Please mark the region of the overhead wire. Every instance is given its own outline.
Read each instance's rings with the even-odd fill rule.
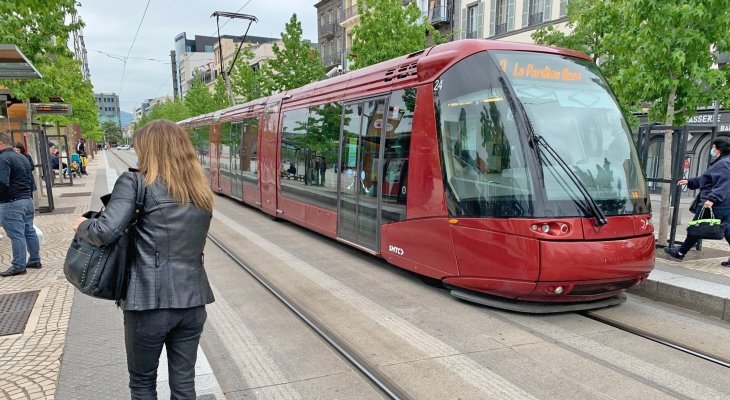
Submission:
[[[128,52],[127,56],[125,57],[120,85],[120,89],[119,92],[121,96],[126,68],[127,59],[128,60],[134,45],[142,24],[146,15],[146,13],[150,4],[151,0],[148,0],[136,31]]]

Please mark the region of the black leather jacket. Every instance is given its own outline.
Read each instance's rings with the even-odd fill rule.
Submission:
[[[191,203],[181,207],[169,195],[167,189],[159,181],[146,189],[144,211],[136,226],[136,255],[123,308],[127,310],[140,310],[193,307],[212,303],[214,299],[203,264],[203,252],[212,216],[209,212],[198,209]],[[122,233],[134,213],[136,193],[136,183],[132,172],[124,172],[116,182],[111,197],[101,218],[84,221],[79,227],[78,233],[81,238],[96,245],[106,245],[115,241]]]

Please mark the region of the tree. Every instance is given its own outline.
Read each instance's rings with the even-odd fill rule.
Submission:
[[[106,142],[116,142],[118,143],[123,141],[123,136],[121,128],[113,121],[104,121],[101,125],[101,129],[104,134],[104,138]]]
[[[185,104],[187,108],[193,116],[205,114],[216,110],[213,96],[207,86],[199,75],[196,75],[193,79],[184,99]]]
[[[664,0],[605,0],[601,1],[573,0],[568,9],[570,22],[574,21],[576,32],[585,37],[579,42],[590,43],[591,34],[602,43],[594,47],[610,62],[602,66],[624,109],[635,109],[644,102],[650,102],[649,119],[662,121],[668,126],[685,124],[687,118],[695,114],[698,107],[707,105],[716,100],[726,104],[730,99],[730,70],[712,69],[718,54],[730,50],[730,15],[727,11],[727,2],[719,0],[679,0],[668,2]],[[670,184],[665,184],[662,189],[659,234],[659,245],[665,245],[667,241]],[[664,141],[663,179],[671,180],[672,132],[667,130]],[[596,3],[591,13],[590,3]]]
[[[293,14],[282,33],[283,49],[274,43],[272,48],[275,57],[264,65],[261,69],[262,75],[262,95],[267,95],[300,87],[312,82],[323,79],[325,75],[323,63],[319,60],[317,52],[308,41],[303,41],[301,24],[297,19],[297,15]]]
[[[160,119],[167,119],[176,122],[181,121],[190,117],[193,116],[188,109],[184,101],[177,99],[170,100],[157,104],[145,113],[138,121],[134,123],[132,127],[134,130],[138,129],[153,120]]]
[[[254,55],[249,46],[241,50],[240,58],[237,61],[229,77],[234,95],[243,98],[244,103],[258,98],[263,97],[261,86],[261,75],[250,67],[250,61],[253,59]]]
[[[224,81],[221,75],[216,80],[214,88],[214,92],[212,96],[212,99],[214,110],[218,110],[226,108],[230,106],[230,101],[227,93],[227,89]]]
[[[398,0],[362,0],[358,2],[360,22],[353,30],[353,40],[350,57],[354,62],[350,69],[357,69],[421,50],[429,46],[429,37],[433,44],[439,44],[445,41],[438,31],[427,22],[414,2],[403,8],[403,2]]]

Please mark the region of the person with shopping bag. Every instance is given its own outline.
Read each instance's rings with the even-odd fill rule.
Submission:
[[[724,238],[730,245],[730,137],[723,136],[715,139],[712,143],[711,154],[714,158],[709,167],[701,176],[688,179],[682,179],[677,182],[678,186],[687,185],[690,190],[700,189],[698,208],[695,219],[701,219],[710,214],[712,219],[719,219],[724,227]],[[692,234],[692,230],[688,230],[688,236],[680,247],[671,246],[664,249],[666,253],[678,260],[682,260],[687,253],[701,238]],[[722,262],[722,266],[730,266],[730,260]]]

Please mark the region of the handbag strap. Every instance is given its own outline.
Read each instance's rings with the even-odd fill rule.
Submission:
[[[132,171],[135,177],[137,186],[136,194],[135,207],[135,213],[132,218],[131,225],[135,225],[140,217],[144,210],[144,200],[146,192],[146,188],[144,182],[144,178],[137,171]]]

